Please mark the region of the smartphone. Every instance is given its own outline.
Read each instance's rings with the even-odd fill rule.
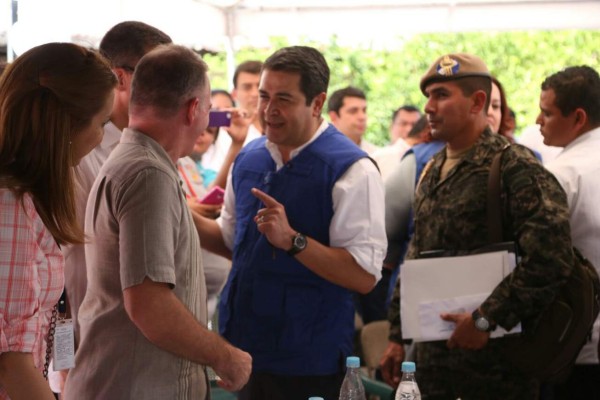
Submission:
[[[212,127],[231,126],[231,112],[227,111],[209,110],[209,116],[208,127]]]
[[[204,204],[215,205],[219,205],[223,203],[224,199],[224,194],[225,192],[221,187],[215,186],[201,199],[200,198],[200,203]]]

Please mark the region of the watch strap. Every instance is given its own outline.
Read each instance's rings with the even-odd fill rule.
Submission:
[[[297,254],[304,249],[300,248],[299,248],[295,246],[294,245],[291,249],[287,250],[287,254],[291,256],[293,256]]]

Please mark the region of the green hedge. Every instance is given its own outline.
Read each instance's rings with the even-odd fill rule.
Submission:
[[[490,70],[501,82],[506,89],[509,106],[517,112],[517,127],[522,128],[533,123],[538,113],[539,87],[546,76],[567,66],[586,64],[600,71],[600,31],[532,31],[487,33],[425,34],[398,38],[395,50],[381,49],[372,47],[350,48],[340,46],[334,36],[327,46],[306,40],[298,44],[309,45],[319,48],[325,56],[331,69],[330,92],[351,84],[364,90],[367,94],[369,118],[367,139],[381,145],[385,144],[392,111],[402,104],[413,104],[422,108],[426,102],[418,87],[420,77],[438,56],[453,52],[467,52],[476,54],[485,60]],[[227,88],[225,53],[203,56],[210,67],[212,88]],[[284,38],[272,38],[270,48],[244,48],[236,53],[236,62],[251,59],[264,59],[278,48],[291,44]]]

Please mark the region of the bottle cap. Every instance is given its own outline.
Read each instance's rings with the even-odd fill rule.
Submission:
[[[416,370],[416,366],[414,362],[403,362],[401,368],[402,372],[409,372],[409,373],[417,371]]]
[[[325,400],[321,397],[311,397],[307,400]]]
[[[356,368],[360,367],[360,358],[358,357],[352,356],[348,356],[346,362],[346,367]]]

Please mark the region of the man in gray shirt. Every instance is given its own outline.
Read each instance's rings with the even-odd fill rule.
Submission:
[[[76,366],[68,376],[65,399],[203,399],[209,397],[205,365],[211,366],[221,378],[220,385],[229,390],[238,390],[247,382],[251,368],[251,357],[206,328],[206,290],[198,236],[188,209],[175,165],[176,160],[190,153],[197,138],[206,128],[210,106],[210,90],[205,63],[185,47],[169,45],[159,47],[143,57],[137,66],[133,81],[129,114],[129,128],[125,129],[121,141],[102,168],[92,188],[86,212],[86,234],[90,241],[86,246],[88,289],[80,309],[81,342],[76,359]]]

